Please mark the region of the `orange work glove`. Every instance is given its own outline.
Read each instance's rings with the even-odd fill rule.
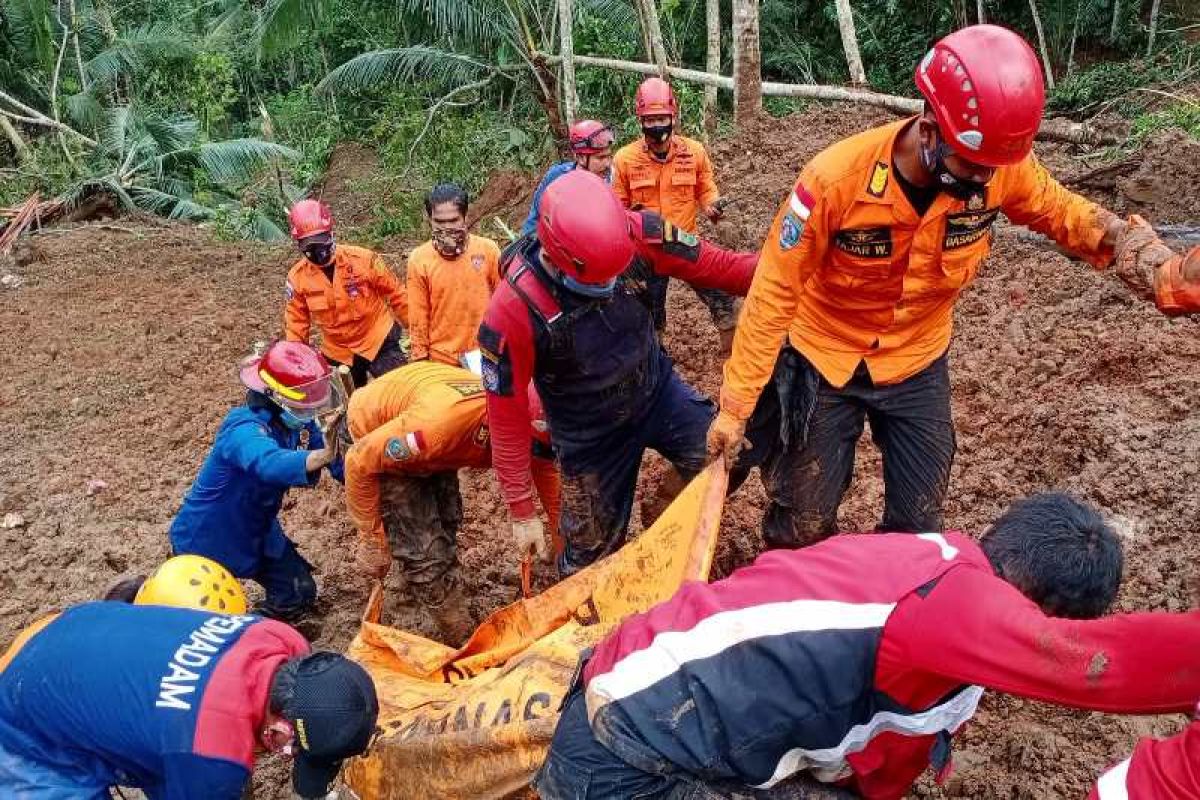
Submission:
[[[1156,271],[1154,284],[1156,305],[1164,314],[1171,315],[1200,312],[1200,246],[1195,246],[1186,255],[1175,255],[1160,265]]]
[[[365,533],[360,532],[356,562],[356,566],[364,576],[381,580],[385,578],[390,569],[392,562],[392,554],[386,535],[382,530],[378,528],[374,531]]]
[[[743,448],[748,448],[749,444],[744,437],[746,421],[736,418],[722,409],[717,414],[708,431],[706,444],[707,458],[710,463],[719,457],[724,456],[726,469],[732,466],[737,455]]]

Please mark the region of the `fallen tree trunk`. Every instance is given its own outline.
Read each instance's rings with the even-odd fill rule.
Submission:
[[[821,100],[864,103],[881,107],[900,114],[920,114],[924,101],[861,89],[810,84],[791,84],[772,82],[762,82],[761,89],[763,96],[782,96]],[[1122,139],[1112,134],[1100,131],[1087,125],[1060,119],[1049,119],[1042,122],[1037,138],[1043,140],[1095,146],[1120,144]],[[653,64],[582,55],[574,55],[574,64],[656,76],[660,70]],[[734,87],[733,78],[680,67],[668,66],[667,73],[671,78],[732,91]],[[547,64],[557,64],[561,58],[554,56],[543,56]]]

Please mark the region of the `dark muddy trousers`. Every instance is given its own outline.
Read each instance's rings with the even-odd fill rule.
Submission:
[[[869,418],[873,440],[882,453],[886,506],[877,530],[921,532],[942,530],[942,509],[956,445],[951,410],[948,365],[944,355],[917,374],[897,384],[876,386],[862,363],[843,388],[833,388],[799,352],[788,346],[781,353],[773,376],[763,392],[746,428],[752,448],[740,459],[731,479],[734,486],[745,478],[750,466],[761,466],[770,501],[763,523],[763,537],[769,547],[802,547],[838,532],[837,511],[852,477],[857,442]]]
[[[672,370],[651,406],[632,421],[618,429],[600,446],[573,446],[557,438],[554,443],[562,474],[562,507],[560,527],[566,548],[559,560],[559,575],[565,577],[615,551],[623,544],[631,513],[642,457],[648,447],[665,456],[686,481],[695,476],[705,464],[705,443],[707,430],[715,414],[714,404],[686,383]]]
[[[567,697],[545,762],[532,783],[542,800],[592,800],[596,798],[616,800],[847,800],[858,795],[821,784],[802,774],[770,790],[756,790],[733,783],[704,783],[696,776],[676,768],[664,758],[654,772],[643,771],[628,764],[596,740],[588,723],[584,694],[578,686]]]
[[[734,308],[734,297],[720,290],[696,287],[688,284],[709,311],[717,331],[732,330],[736,325],[737,320]],[[652,303],[652,316],[656,330],[660,332],[664,330],[666,322],[666,305],[669,283],[669,277],[656,275],[648,279],[647,283]]]
[[[402,328],[394,323],[374,359],[369,360],[357,354],[354,355],[352,363],[346,366],[350,367],[354,386],[358,388],[365,386],[368,381],[368,376],[377,378],[395,369],[408,363],[408,359],[401,346],[400,340]],[[341,362],[330,359],[330,363],[335,367],[342,366]]]
[[[258,570],[250,579],[261,585],[265,591],[265,599],[255,607],[254,611],[267,617],[292,622],[303,616],[315,603],[317,595],[317,585],[312,574],[312,565],[300,555],[295,545],[290,539],[286,539],[284,549],[278,557],[263,557]]]
[[[463,518],[463,508],[457,471],[448,471],[426,476],[408,476],[388,475],[380,477],[380,508],[382,521],[394,555],[403,571],[409,600],[428,606],[439,606],[455,583],[457,559],[457,534]]]

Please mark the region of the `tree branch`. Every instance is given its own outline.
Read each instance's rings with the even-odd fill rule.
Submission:
[[[0,100],[7,103],[24,114],[22,115],[0,108],[0,114],[30,124],[48,128],[73,135],[92,147],[99,146],[97,141],[56,120],[49,117],[16,99],[0,89]]]
[[[831,101],[858,102],[881,107],[899,114],[919,114],[924,106],[921,100],[885,94],[869,90],[810,84],[789,84],[774,82],[762,82],[762,95],[782,96]],[[1086,145],[1115,145],[1122,141],[1119,137],[1099,131],[1087,125],[1058,119],[1049,119],[1042,122],[1038,135],[1038,139]],[[651,64],[575,54],[574,59],[577,65],[603,68],[649,75],[658,75],[657,67]],[[711,74],[696,70],[670,66],[666,70],[671,78],[732,91],[734,82],[731,77]],[[548,65],[560,62],[559,57],[539,55]]]
[[[16,159],[19,163],[23,163],[29,160],[30,156],[27,144],[5,114],[0,113],[0,129],[13,147]]]
[[[490,75],[484,79],[457,87],[443,96],[430,107],[425,123],[417,136],[413,141],[408,152],[406,165],[401,177],[406,177],[411,170],[416,149],[427,133],[437,112],[444,106],[451,103],[453,98],[468,91],[485,88],[493,79],[494,75]]]

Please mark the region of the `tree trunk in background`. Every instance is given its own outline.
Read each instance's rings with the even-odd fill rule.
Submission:
[[[666,79],[668,62],[657,10],[654,0],[637,0],[644,29],[644,33],[650,44],[650,51],[647,56],[658,66],[660,77]]]
[[[1110,42],[1115,42],[1119,28],[1119,22],[1121,6],[1121,0],[1114,0],[1111,24],[1109,38]]]
[[[986,24],[985,0],[976,0],[977,14],[977,20],[978,24]]]
[[[851,4],[850,0],[835,0],[837,16],[843,46],[852,84],[863,87],[867,83],[857,39]]]
[[[26,143],[21,135],[10,122],[6,116],[0,113],[0,130],[11,145],[14,151],[15,161],[18,163],[24,163],[29,160],[30,154]]]
[[[761,57],[759,31],[759,0],[733,0],[734,94],[735,122],[739,125],[759,116],[762,111]]]
[[[1029,5],[1031,10],[1038,39],[1039,47],[1044,68],[1047,88],[1054,90],[1055,84],[1043,27],[1037,5],[1036,0],[1029,0]]]
[[[1160,6],[1160,0],[1153,0],[1151,8],[1149,24],[1149,36],[1147,50],[1147,56],[1150,56],[1153,52],[1157,29]]]
[[[547,57],[537,54],[532,60],[536,74],[534,85],[535,98],[546,114],[552,135],[557,142],[569,142],[569,130],[564,118],[562,106],[558,98],[558,81],[555,72],[547,66]]]
[[[568,127],[574,123],[578,107],[578,101],[574,65],[573,42],[573,21],[572,6],[573,0],[558,0],[558,7],[562,64],[563,99],[565,122]]]
[[[719,76],[721,65],[721,51],[720,0],[706,0],[707,45],[706,50],[706,72]],[[703,112],[703,124],[706,137],[709,142],[715,140],[717,125],[717,113],[718,91],[715,86],[706,86],[704,91]]]

